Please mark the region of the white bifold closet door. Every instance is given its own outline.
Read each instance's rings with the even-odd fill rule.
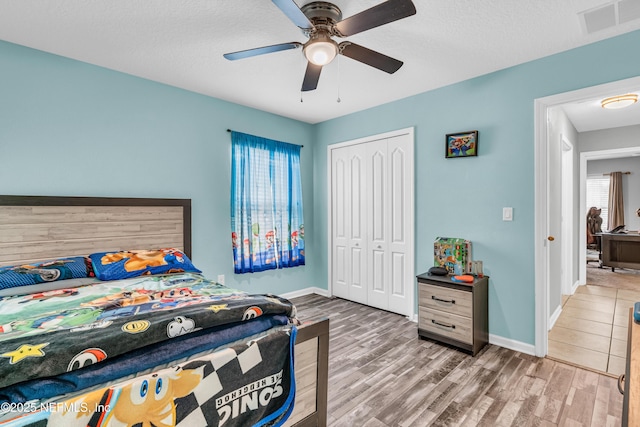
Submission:
[[[365,159],[358,146],[349,146],[332,151],[333,247],[333,295],[357,302],[367,304],[367,243],[365,194],[366,190]]]
[[[413,289],[414,281],[413,258],[413,138],[409,133],[336,148],[331,150],[332,250],[332,291],[333,295],[375,307],[411,316],[413,310]]]

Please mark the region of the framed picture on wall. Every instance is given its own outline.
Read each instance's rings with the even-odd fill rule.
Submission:
[[[456,158],[478,156],[478,130],[473,131],[462,132],[456,133],[446,134],[445,141],[445,146],[446,150],[445,154],[445,158]]]

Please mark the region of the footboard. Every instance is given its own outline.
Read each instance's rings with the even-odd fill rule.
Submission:
[[[293,413],[283,426],[308,427],[315,426],[322,427],[326,426],[327,420],[328,359],[329,329],[329,318],[319,322],[306,324],[299,327],[295,349],[296,398]]]

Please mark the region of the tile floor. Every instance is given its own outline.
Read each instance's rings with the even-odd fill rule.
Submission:
[[[564,298],[562,312],[548,336],[548,356],[555,359],[568,362],[617,376],[624,373],[625,365],[629,308],[633,307],[634,303],[640,300],[640,291],[635,291],[590,285],[579,286],[574,295]]]

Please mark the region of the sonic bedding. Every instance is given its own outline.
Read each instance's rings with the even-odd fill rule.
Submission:
[[[285,299],[270,295],[252,295],[225,287],[193,272],[147,275],[107,282],[91,279],[83,286],[50,290],[22,295],[0,296],[0,426],[219,426],[277,425],[285,420],[292,410],[295,391],[293,364],[293,347],[296,335],[294,306]]]

